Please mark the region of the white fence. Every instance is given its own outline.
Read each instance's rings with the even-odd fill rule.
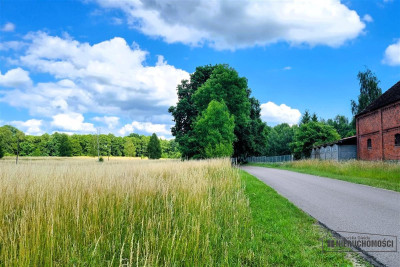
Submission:
[[[250,163],[273,163],[286,162],[293,161],[293,155],[284,155],[280,156],[268,156],[270,157],[265,156],[253,157],[249,157],[245,160]]]

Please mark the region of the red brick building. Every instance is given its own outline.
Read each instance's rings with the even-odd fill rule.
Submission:
[[[400,160],[400,81],[388,90],[356,116],[357,146],[357,157],[361,160]]]

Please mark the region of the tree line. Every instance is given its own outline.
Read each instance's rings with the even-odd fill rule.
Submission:
[[[318,118],[315,113],[311,114],[306,109],[298,125],[290,126],[284,123],[271,128],[261,121],[259,101],[251,96],[251,91],[248,87],[246,78],[240,77],[236,71],[227,65],[220,64],[218,65],[209,65],[197,67],[195,72],[191,75],[189,80],[183,80],[177,87],[178,102],[176,106],[170,107],[169,111],[174,118],[175,124],[172,130],[183,158],[237,157],[242,161],[248,156],[266,155],[270,156],[292,154],[298,159],[310,157],[311,151],[313,146],[336,141],[356,134],[354,117],[382,94],[381,90],[378,85],[379,81],[374,74],[368,69],[359,72],[357,76],[360,86],[360,94],[357,100],[351,100],[351,108],[353,117],[351,121],[343,115],[338,115],[334,118],[326,120]]]
[[[8,125],[0,127],[0,158],[5,155],[8,156],[18,155],[23,156],[59,156],[63,157],[76,156],[126,156],[130,157],[169,158],[180,158],[180,153],[177,144],[174,140],[164,140],[160,139],[154,134],[150,136],[141,135],[134,133],[124,137],[116,136],[112,134],[102,134],[98,135],[92,134],[76,134],[70,135],[56,132],[50,135],[46,133],[40,136],[36,136],[26,135],[15,127]]]
[[[354,136],[356,132],[355,116],[362,111],[382,94],[382,90],[379,86],[379,81],[375,75],[371,70],[367,69],[364,71],[360,71],[357,76],[360,87],[360,93],[357,100],[351,100],[351,109],[353,116],[352,121],[342,115],[338,115],[331,119],[326,120],[317,118],[319,117],[313,112],[312,116],[308,110],[305,111],[298,125],[289,126],[288,124],[280,124],[274,127],[267,127],[267,156],[284,155],[293,154],[296,159],[305,158],[310,157],[313,146],[333,142],[346,137]]]
[[[98,153],[102,156],[131,156],[157,158],[172,158],[195,159],[221,157],[235,157],[243,161],[249,156],[271,156],[293,154],[296,159],[309,157],[313,146],[336,141],[356,134],[354,116],[364,109],[383,93],[378,85],[379,81],[369,69],[358,73],[357,77],[360,85],[360,94],[357,100],[351,100],[351,107],[353,118],[350,122],[344,115],[338,115],[334,118],[326,120],[318,119],[317,115],[306,110],[303,115],[299,124],[291,126],[285,123],[271,127],[261,120],[259,101],[252,96],[245,77],[240,77],[236,70],[225,64],[198,66],[188,81],[184,80],[177,86],[178,104],[169,108],[175,123],[171,130],[175,140],[159,140],[155,134],[151,137],[134,133],[124,137],[117,137],[112,134],[104,135],[67,135],[62,133],[44,134],[40,136],[26,136],[16,128],[8,125],[0,127],[0,155],[43,156],[94,156]]]

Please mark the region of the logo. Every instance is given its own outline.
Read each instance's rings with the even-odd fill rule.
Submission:
[[[337,238],[327,237],[322,240],[322,252],[350,252],[354,248],[362,250],[368,252],[397,252],[397,237],[390,235],[383,235],[367,233],[350,232],[342,231],[336,231],[341,236]]]

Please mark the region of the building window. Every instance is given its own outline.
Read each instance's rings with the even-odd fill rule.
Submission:
[[[372,143],[371,139],[368,139],[367,142],[367,147],[368,149],[372,149]]]
[[[400,134],[396,134],[395,137],[395,146],[400,146]]]

